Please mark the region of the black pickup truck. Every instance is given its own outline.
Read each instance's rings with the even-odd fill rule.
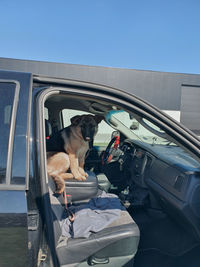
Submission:
[[[150,266],[161,267],[190,266],[195,267],[200,266],[200,140],[196,135],[158,109],[138,98],[121,90],[95,84],[52,77],[45,77],[29,73],[6,71],[0,71],[0,238],[0,267],[43,266],[130,266],[139,267]],[[84,183],[73,179],[66,181],[66,190],[70,196],[71,206],[78,207],[97,197],[99,192],[114,193],[124,207],[117,219],[98,232],[91,230],[87,237],[66,237],[61,230],[65,219],[65,207],[61,196],[54,196],[54,183],[47,174],[46,161],[46,141],[53,134],[68,126],[73,115],[86,114],[103,115],[103,120],[99,126],[99,130],[85,163],[85,168],[90,175]]]

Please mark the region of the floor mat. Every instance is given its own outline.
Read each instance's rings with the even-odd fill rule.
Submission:
[[[180,257],[174,259],[172,267],[199,267],[200,265],[200,246],[198,246],[193,249]]]
[[[135,257],[134,267],[172,267],[173,262],[173,258],[170,256],[164,255],[157,251],[151,250],[147,250],[149,251],[138,251]]]
[[[132,217],[137,224],[140,230],[140,240],[139,244],[138,251],[135,257],[134,267],[200,267],[200,246],[194,238],[178,224],[177,224],[169,217],[165,214],[159,210],[154,210],[140,209],[130,208],[129,211]]]
[[[130,213],[137,224],[140,230],[140,236],[139,251],[146,251],[150,249],[153,250],[158,251],[162,254],[170,256],[179,256],[184,254],[194,248],[198,244],[191,235],[184,230],[181,226],[177,224],[164,214],[160,212],[143,210],[134,210]]]
[[[153,250],[142,251],[138,251],[138,252],[135,257],[134,267],[199,267],[200,265],[200,256],[199,258],[200,252],[200,246],[197,246],[187,253],[181,256],[177,257],[175,257],[167,255],[162,254],[160,251]]]

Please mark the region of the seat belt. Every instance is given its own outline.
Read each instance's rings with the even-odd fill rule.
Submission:
[[[68,216],[71,223],[74,222],[75,216],[73,212],[69,209],[68,204],[70,203],[71,205],[72,196],[70,194],[66,194],[65,190],[63,193],[64,200],[65,210],[65,211],[67,215],[67,218]]]
[[[70,222],[69,230],[70,230],[71,237],[74,238],[74,232],[73,225],[75,218],[75,214],[69,209],[68,204],[69,202],[71,205],[72,196],[68,194],[67,195],[65,191],[63,192],[64,202],[66,215]],[[68,201],[69,199],[70,201],[70,202]]]

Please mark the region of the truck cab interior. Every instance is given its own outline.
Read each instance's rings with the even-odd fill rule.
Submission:
[[[85,162],[85,169],[89,175],[87,181],[79,181],[72,179],[65,181],[66,191],[71,197],[72,205],[77,206],[85,204],[101,192],[112,193],[118,197],[124,208],[118,219],[97,233],[92,232],[88,238],[66,238],[62,236],[61,227],[63,216],[65,210],[63,199],[54,195],[55,185],[52,179],[46,175],[48,182],[48,190],[51,206],[55,252],[60,266],[129,266],[140,267],[149,266],[178,267],[199,266],[200,238],[200,163],[189,151],[168,132],[166,127],[162,127],[157,119],[153,120],[146,114],[125,105],[122,101],[118,103],[107,98],[102,98],[97,95],[65,92],[63,88],[54,88],[43,100],[41,110],[44,140],[48,139],[55,133],[70,125],[70,120],[74,115],[90,114],[103,116],[103,120],[99,125],[97,134]]]

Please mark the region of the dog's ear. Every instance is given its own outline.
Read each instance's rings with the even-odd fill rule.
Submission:
[[[95,120],[98,125],[104,118],[102,115],[95,115]]]
[[[81,120],[81,116],[79,115],[77,115],[71,118],[71,124],[75,126],[78,125]]]

